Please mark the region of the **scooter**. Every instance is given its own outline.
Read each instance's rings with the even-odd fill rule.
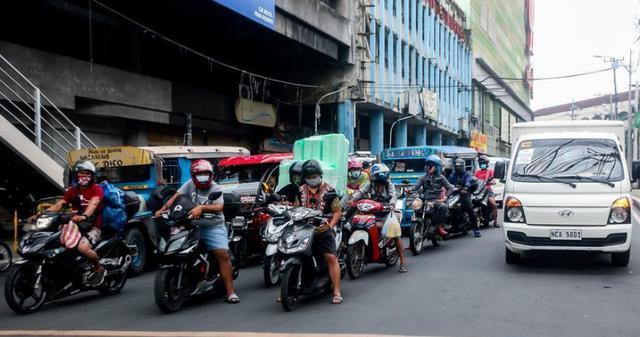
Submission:
[[[263,262],[263,278],[266,286],[269,287],[276,285],[280,280],[280,262],[278,254],[277,256],[278,246],[278,241],[282,233],[288,224],[289,219],[284,213],[291,208],[290,206],[273,204],[271,204],[266,208],[271,216],[264,228],[262,235],[264,241],[266,245]]]
[[[487,188],[489,184],[482,180],[475,180],[471,190],[473,191],[472,198],[473,210],[482,227],[488,227],[491,222],[494,221],[493,214],[491,208],[488,203],[489,191]]]
[[[106,270],[105,280],[98,286],[91,285],[88,280],[93,270],[93,266],[74,249],[66,249],[60,242],[61,231],[56,230],[61,225],[69,222],[73,213],[51,212],[45,212],[36,219],[35,224],[27,224],[24,228],[27,232],[19,244],[18,254],[24,258],[16,262],[6,278],[4,292],[7,303],[11,309],[18,313],[23,314],[31,313],[39,310],[47,303],[85,291],[96,290],[104,295],[118,294],[127,282],[127,270],[132,260],[132,255],[136,254],[135,247],[127,246],[122,238],[115,234],[98,243],[94,249],[100,258],[100,263]],[[105,237],[110,233],[104,233]]]
[[[415,198],[412,204],[413,211],[412,218],[412,224],[409,231],[409,236],[410,248],[414,256],[422,253],[425,241],[430,241],[434,247],[440,246],[443,238],[438,234],[437,227],[433,222],[433,218],[435,213],[433,202],[428,201],[426,202],[419,198]]]
[[[289,220],[278,241],[278,258],[282,261],[280,269],[281,277],[281,305],[286,312],[294,310],[297,305],[298,297],[304,295],[312,295],[322,291],[331,292],[331,282],[329,277],[328,268],[323,256],[315,256],[312,251],[315,228],[324,220],[321,216],[321,212],[310,208],[297,207],[286,211],[285,215]],[[341,248],[342,234],[342,221],[334,229],[336,243],[342,278],[345,273],[345,266],[342,256]]]
[[[381,233],[381,229],[387,217],[389,216],[391,209],[382,202],[369,199],[363,199],[356,202],[355,207],[358,211],[353,216],[350,223],[352,231],[346,250],[346,269],[351,279],[356,279],[361,276],[363,270],[365,265],[371,263],[382,263],[389,267],[396,265],[399,258],[399,254],[396,247],[395,240],[384,237]]]
[[[475,226],[471,222],[467,213],[463,209],[461,201],[461,197],[462,191],[458,187],[449,192],[446,202],[448,209],[448,213],[444,228],[449,233],[448,237],[460,235],[465,235],[470,230]]]

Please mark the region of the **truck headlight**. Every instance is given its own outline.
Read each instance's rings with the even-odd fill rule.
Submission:
[[[624,197],[618,199],[612,204],[609,216],[608,224],[629,224],[631,220],[631,210],[630,208],[631,204],[628,198]]]
[[[505,201],[504,221],[507,222],[525,223],[526,221],[522,204],[517,198],[510,197]]]

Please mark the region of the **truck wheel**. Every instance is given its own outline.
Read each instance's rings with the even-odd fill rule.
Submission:
[[[629,250],[619,253],[612,253],[611,256],[611,262],[613,266],[620,267],[627,267],[630,260],[630,248]]]
[[[127,245],[136,246],[138,255],[132,256],[131,264],[128,269],[129,276],[134,277],[140,275],[144,272],[146,266],[147,254],[147,248],[146,241],[144,236],[140,230],[136,228],[130,228],[126,233],[125,237],[125,241]]]
[[[512,252],[507,248],[505,246],[505,260],[507,264],[517,264],[520,260],[520,254]]]

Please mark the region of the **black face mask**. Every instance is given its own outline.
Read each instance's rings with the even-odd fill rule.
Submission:
[[[464,173],[464,167],[462,166],[456,166],[455,168],[455,172],[460,173]]]

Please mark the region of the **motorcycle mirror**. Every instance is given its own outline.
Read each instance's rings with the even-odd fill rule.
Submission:
[[[494,172],[494,178],[499,180],[502,182],[504,182],[506,170],[505,162],[501,160],[500,160],[495,163]]]
[[[215,200],[219,199],[222,195],[222,192],[221,191],[210,193],[208,199],[212,201]]]

